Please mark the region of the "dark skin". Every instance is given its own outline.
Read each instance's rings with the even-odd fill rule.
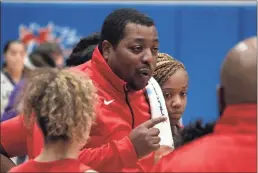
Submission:
[[[218,96],[220,116],[222,114],[227,105],[249,103],[257,103],[257,38],[253,37],[245,40],[236,45],[228,54],[223,63],[221,73],[221,84],[218,88]]]
[[[179,135],[179,131],[177,126],[181,117],[185,110],[187,102],[188,81],[188,75],[185,69],[181,68],[180,68],[176,70],[174,74],[173,74],[165,81],[161,87],[166,104],[167,109],[168,111],[171,128],[173,134],[174,142],[174,143],[177,148],[177,142],[175,138],[181,135]],[[164,149],[160,151],[163,155],[167,153],[172,150]],[[159,158],[160,157],[156,158],[159,159]]]
[[[180,118],[181,118],[183,113],[184,113],[187,102],[188,81],[188,76],[187,72],[183,69],[179,69],[161,86],[161,88],[166,102],[166,106],[168,110],[171,126],[176,126],[179,122]]]
[[[115,47],[106,40],[102,42],[103,52],[103,56],[112,70],[118,77],[127,82],[127,86],[128,90],[135,91],[142,89],[146,86],[155,69],[158,54],[158,50],[159,44],[157,31],[155,26],[150,26],[150,27],[132,23],[128,23],[124,30],[124,38],[120,41],[116,47]]]
[[[124,35],[123,39],[119,41],[118,45],[114,46],[105,39],[102,43],[102,54],[106,61],[109,66],[116,75],[121,79],[128,83],[126,87],[130,91],[136,91],[145,88],[155,69],[158,55],[158,48],[159,44],[157,31],[155,26],[145,26],[133,23],[128,23],[124,29]],[[159,131],[157,128],[153,128],[154,125],[166,120],[160,117],[157,119],[152,119],[135,128],[130,134],[129,137],[132,143],[139,158],[141,158],[151,152],[156,150],[160,147],[159,142],[160,142]]]

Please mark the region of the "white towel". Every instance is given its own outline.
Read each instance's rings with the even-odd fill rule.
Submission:
[[[167,117],[167,121],[156,125],[155,128],[158,128],[160,131],[159,137],[161,138],[160,144],[161,146],[163,145],[168,146],[174,148],[174,143],[173,139],[172,134],[170,123],[168,113],[162,91],[159,85],[156,80],[152,77],[149,81],[148,85],[146,86],[146,90],[149,100],[151,110],[151,114],[152,118],[157,118],[155,117],[163,116]]]

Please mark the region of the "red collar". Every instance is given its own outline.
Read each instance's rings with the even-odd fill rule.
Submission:
[[[121,79],[112,71],[102,55],[99,50],[98,47],[96,47],[93,53],[92,57],[92,61],[91,61],[93,69],[98,69],[95,71],[99,71],[99,72],[105,79],[111,83],[111,85],[119,91],[122,92],[124,92],[124,86],[125,88],[127,83]]]
[[[229,105],[225,110],[220,119],[215,127],[214,132],[217,133],[255,133],[256,135],[257,127],[257,104],[239,104],[237,105]]]

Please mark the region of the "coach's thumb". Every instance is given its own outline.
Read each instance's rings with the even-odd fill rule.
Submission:
[[[147,128],[152,128],[153,127],[157,124],[158,124],[167,120],[167,118],[163,116],[155,118],[154,118],[147,121],[142,124],[141,126],[143,126]]]

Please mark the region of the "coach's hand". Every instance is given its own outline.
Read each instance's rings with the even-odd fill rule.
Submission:
[[[160,132],[159,129],[155,128],[153,128],[155,125],[160,123],[166,121],[167,118],[165,117],[159,117],[147,121],[137,127],[133,130],[129,136],[130,139],[133,145],[138,156],[138,158],[143,158],[141,157],[145,156],[153,151],[154,151],[161,147],[160,146],[159,141],[160,143],[160,137],[158,136]]]

